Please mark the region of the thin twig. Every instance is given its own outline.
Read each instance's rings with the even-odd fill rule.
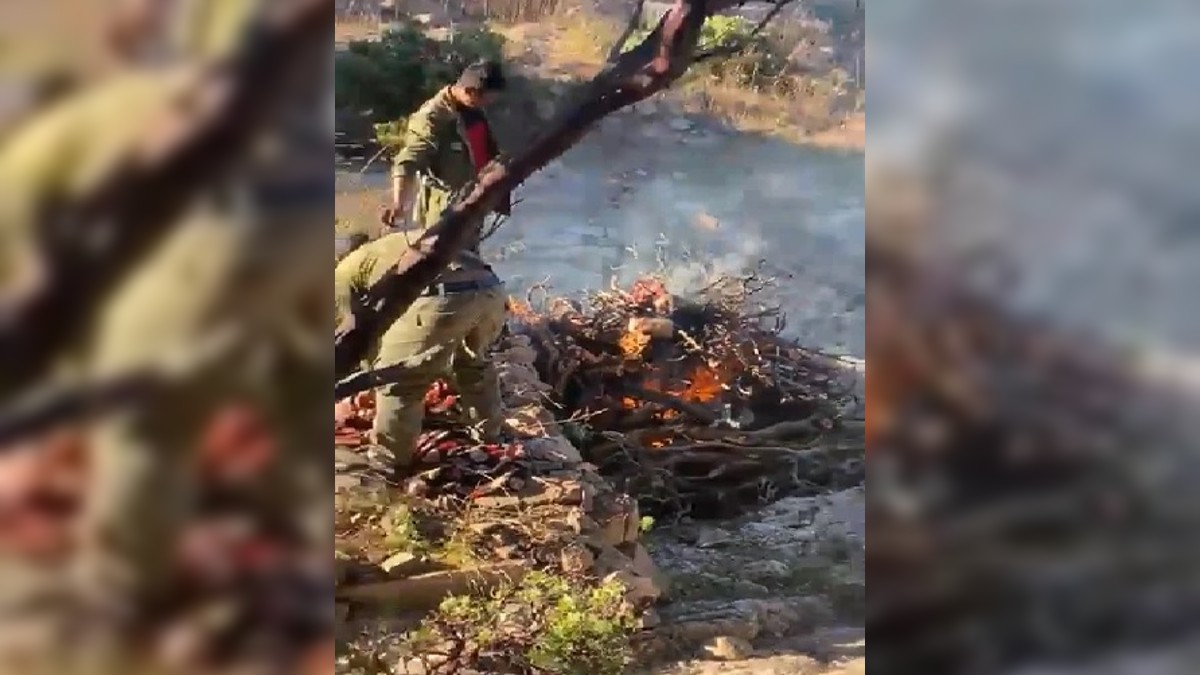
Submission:
[[[644,11],[645,0],[637,0],[636,6],[631,14],[627,23],[622,32],[610,49],[606,57],[606,63],[612,64],[616,62],[619,57],[624,50],[624,46],[635,31],[641,24]]]
[[[397,376],[409,372],[416,366],[426,361],[446,348],[442,346],[435,346],[409,359],[383,367],[357,372],[337,382],[334,388],[334,398],[339,400],[361,392],[397,382]]]

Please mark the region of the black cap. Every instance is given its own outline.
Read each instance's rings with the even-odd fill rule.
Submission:
[[[500,64],[496,61],[482,60],[465,67],[457,82],[459,87],[483,91],[499,91],[504,89],[506,85],[506,80]]]

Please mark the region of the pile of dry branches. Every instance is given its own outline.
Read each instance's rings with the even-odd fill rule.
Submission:
[[[687,301],[672,295],[661,280],[647,276],[628,287],[593,293],[583,304],[559,298],[513,302],[514,330],[532,337],[538,356],[536,365],[543,380],[551,386],[554,406],[587,459],[641,500],[650,513],[687,513],[699,517],[725,516],[785,495],[860,482],[863,452],[861,420],[848,418],[856,402],[845,368],[832,357],[808,350],[781,336],[784,323],[779,310],[757,301],[771,282],[753,274],[742,278],[720,278]]]

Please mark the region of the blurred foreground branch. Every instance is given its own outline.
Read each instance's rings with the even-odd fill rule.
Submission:
[[[45,214],[38,230],[49,270],[44,283],[0,324],[0,369],[7,394],[22,389],[44,374],[54,355],[89,321],[100,299],[122,278],[132,265],[166,235],[169,223],[180,215],[194,195],[238,159],[248,140],[268,122],[283,100],[288,79],[282,73],[312,50],[328,49],[335,8],[328,0],[296,0],[274,4],[255,26],[241,50],[229,60],[205,68],[168,117],[149,129],[141,143],[86,197]]]
[[[196,341],[182,345],[162,361],[137,370],[112,376],[104,380],[43,392],[0,409],[0,452],[20,447],[17,443],[23,439],[44,434],[64,424],[84,421],[144,400],[191,376],[198,370],[209,367],[228,353],[243,334],[237,327],[229,327],[210,332]]]

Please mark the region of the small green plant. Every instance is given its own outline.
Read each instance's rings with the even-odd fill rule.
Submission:
[[[485,597],[459,596],[449,598],[415,631],[406,636],[405,647],[415,655],[436,651],[452,654],[452,661],[441,665],[448,672],[476,669],[492,672],[520,672],[561,675],[621,675],[632,658],[631,638],[637,627],[637,621],[624,598],[625,589],[617,582],[582,584],[575,580],[536,571],[519,583],[507,586]]]
[[[406,504],[399,504],[388,509],[381,519],[381,527],[386,532],[384,542],[389,552],[394,553],[402,552],[417,555],[427,555],[431,553],[432,546],[419,530],[416,519],[411,509]]]
[[[644,534],[651,531],[655,524],[655,519],[651,516],[642,516],[639,521],[639,530]]]

